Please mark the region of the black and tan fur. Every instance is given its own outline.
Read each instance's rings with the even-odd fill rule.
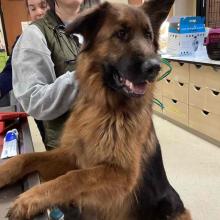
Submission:
[[[59,148],[49,152],[26,154],[10,159],[0,167],[0,187],[14,182],[31,172],[38,171],[45,182],[23,193],[14,203],[8,213],[9,219],[14,220],[29,219],[47,208],[63,204],[73,203],[82,208],[81,220],[91,220],[89,213],[95,216],[97,220],[191,220],[190,214],[186,210],[179,196],[169,183],[164,170],[160,148],[154,129],[152,121],[152,94],[155,79],[159,70],[159,59],[157,54],[158,44],[159,27],[168,14],[174,0],[151,0],[138,7],[134,7],[126,5],[105,3],[78,16],[68,29],[67,33],[79,33],[83,35],[85,41],[78,59],[76,72],[79,83],[79,92],[73,106],[73,110],[65,126]]]

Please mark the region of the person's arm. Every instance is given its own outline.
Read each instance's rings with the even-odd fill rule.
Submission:
[[[60,116],[71,108],[77,92],[77,83],[74,72],[68,72],[57,78],[54,71],[54,65],[51,59],[50,53],[44,36],[37,26],[33,25],[30,25],[21,36],[14,49],[12,58],[13,80],[13,88],[15,96],[26,112],[35,118],[41,120],[49,120],[54,119]]]
[[[1,98],[9,93],[12,89],[12,70],[11,59],[11,55],[10,55],[6,63],[4,68],[0,74],[0,98]],[[12,47],[12,51],[13,53],[13,49],[16,43],[19,38],[19,36],[18,36],[15,41]]]
[[[12,73],[11,60],[11,56],[10,56],[6,63],[5,67],[4,68],[0,74],[0,98],[1,98],[10,92],[12,88]]]

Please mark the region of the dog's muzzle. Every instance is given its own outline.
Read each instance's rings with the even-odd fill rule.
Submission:
[[[160,70],[160,63],[158,59],[154,58],[152,58],[138,64],[128,66],[128,68],[124,68],[123,64],[118,65],[114,65],[107,63],[104,64],[104,80],[106,85],[114,90],[122,92],[125,95],[131,97],[136,97],[144,95],[147,89],[147,84],[152,83],[155,79],[157,75]],[[123,66],[123,68],[120,68],[120,66]]]

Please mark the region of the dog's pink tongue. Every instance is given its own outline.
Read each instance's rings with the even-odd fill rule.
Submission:
[[[146,89],[147,84],[145,83],[138,84],[134,84],[128,80],[127,79],[125,83],[128,88],[134,93],[140,95],[144,94]]]
[[[141,84],[135,85],[134,85],[133,89],[134,88],[133,90],[135,94],[137,94],[141,95],[145,93],[146,87],[146,83]]]

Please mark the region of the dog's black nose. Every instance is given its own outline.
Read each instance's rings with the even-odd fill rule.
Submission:
[[[154,58],[150,59],[149,59],[143,62],[141,68],[142,72],[148,81],[150,81],[150,82],[154,80],[160,70],[160,61],[158,59]]]

